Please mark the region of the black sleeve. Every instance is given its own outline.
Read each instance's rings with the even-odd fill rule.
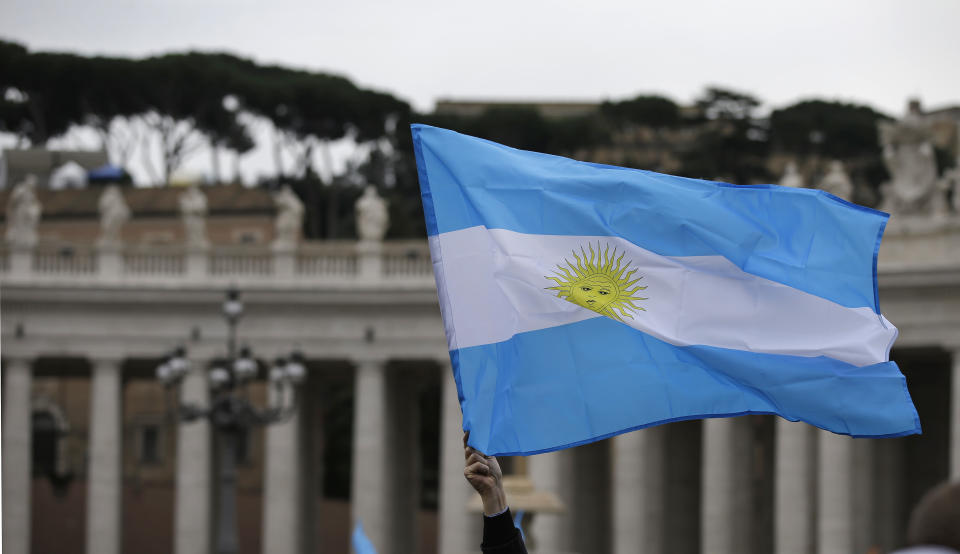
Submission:
[[[528,554],[519,531],[513,524],[513,517],[509,509],[502,514],[492,517],[483,516],[484,523],[482,543],[481,547],[484,554]]]

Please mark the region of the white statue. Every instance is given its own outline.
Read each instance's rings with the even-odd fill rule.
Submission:
[[[799,172],[796,163],[793,161],[789,161],[786,166],[785,171],[779,183],[781,186],[797,188],[803,188],[805,187],[802,175]]]
[[[183,220],[186,237],[186,243],[188,247],[201,248],[206,248],[209,244],[207,240],[205,222],[207,211],[207,200],[196,184],[190,186],[187,190],[180,194],[179,199],[180,212]]]
[[[851,200],[853,191],[853,185],[845,170],[843,163],[837,160],[830,162],[828,171],[820,185],[820,189],[846,200]]]
[[[960,214],[960,154],[956,159],[954,167],[944,172],[941,182],[941,189],[947,191],[952,190],[952,208],[955,213]]]
[[[372,241],[377,242],[382,241],[389,224],[389,216],[387,208],[387,202],[379,196],[374,186],[367,186],[363,194],[355,204],[357,229],[361,241]]]
[[[938,180],[935,157],[929,128],[913,116],[902,121],[894,123],[886,122],[880,123],[881,140],[884,146],[883,153],[884,161],[891,176],[891,180],[881,186],[884,199],[882,209],[889,212],[920,215],[940,215],[946,212],[946,198]]]
[[[120,233],[123,225],[130,219],[131,212],[118,186],[108,186],[100,196],[98,204],[100,214],[101,230],[99,242],[101,246],[115,246],[121,243]]]
[[[275,248],[293,248],[299,241],[301,237],[304,212],[304,205],[289,186],[285,186],[275,195],[274,200],[277,210],[277,214],[275,222],[275,238],[273,244]]]
[[[22,249],[32,249],[36,244],[38,239],[37,232],[37,227],[42,211],[41,206],[36,195],[37,178],[33,175],[28,175],[23,181],[14,187],[8,199],[6,215],[7,219],[6,240],[11,247]]]

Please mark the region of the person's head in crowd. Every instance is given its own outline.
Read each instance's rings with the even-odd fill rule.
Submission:
[[[929,545],[943,546],[960,551],[960,482],[947,483],[939,485],[928,492],[924,496],[912,512],[907,531],[907,540],[910,545]]]

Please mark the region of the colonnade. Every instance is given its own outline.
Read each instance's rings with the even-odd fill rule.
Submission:
[[[363,522],[364,530],[382,554],[401,554],[415,551],[418,530],[420,467],[417,383],[388,371],[386,358],[359,358],[354,361],[355,392],[351,520]],[[121,553],[122,539],[123,359],[91,359],[90,435],[88,449],[86,551],[101,554]],[[305,552],[312,526],[307,523],[306,444],[302,412],[286,421],[266,427],[263,494],[262,551],[274,554]],[[8,358],[3,363],[3,546],[5,552],[26,553],[30,550],[31,508],[32,359]],[[214,541],[213,431],[209,422],[201,419],[178,426],[174,510],[174,549],[177,554],[208,554]],[[465,510],[472,493],[462,477],[461,416],[449,360],[438,361],[444,385],[443,424],[444,436],[452,434],[457,440],[442,443],[441,523],[443,551],[468,551],[480,541],[478,516]],[[209,394],[206,372],[192,371],[185,378],[180,389],[183,403],[206,405]],[[194,367],[206,367],[206,360],[191,360]]]
[[[531,532],[539,539],[539,552],[585,552],[577,526],[594,527],[596,517],[608,516],[605,548],[617,554],[666,551],[673,484],[666,476],[677,461],[667,457],[668,427],[655,427],[613,438],[606,458],[595,456],[602,445],[533,456],[527,468],[536,487],[554,491],[566,502],[569,511],[561,516],[536,516]],[[382,357],[354,359],[355,396],[351,520],[360,521],[380,554],[398,554],[415,551],[421,462],[417,457],[418,408],[410,379],[395,378]],[[852,552],[860,548],[861,493],[869,488],[857,470],[866,442],[777,419],[775,437],[773,527],[775,553],[784,554]],[[714,554],[749,552],[751,441],[748,418],[704,420],[700,436],[699,551]],[[92,359],[86,551],[113,554],[121,552],[122,435],[122,359]],[[30,551],[31,411],[32,360],[8,357],[3,363],[3,548],[12,554]],[[262,523],[263,551],[273,554],[296,554],[305,550],[303,422],[300,414],[283,423],[267,427]],[[463,461],[461,419],[455,384],[448,360],[438,360],[442,384],[438,553],[477,552],[480,539],[480,516],[465,509],[473,493],[462,477]],[[206,554],[212,542],[212,431],[208,422],[198,421],[178,427],[174,543],[176,554]],[[949,469],[951,478],[960,479],[960,352],[953,352],[951,374]],[[206,376],[197,370],[188,375],[180,389],[185,402],[205,402],[208,395]],[[599,480],[606,479],[608,494],[598,494]],[[605,509],[596,502],[610,502]]]

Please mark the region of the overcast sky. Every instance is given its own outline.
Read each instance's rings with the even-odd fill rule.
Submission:
[[[812,96],[858,100],[898,114],[909,96],[919,95],[927,105],[960,102],[960,0],[860,0],[745,1],[685,0],[655,1],[602,0],[590,2],[495,0],[475,2],[412,0],[390,2],[350,1],[335,2],[280,0],[3,0],[0,4],[0,36],[19,41],[34,49],[137,56],[190,49],[229,51],[259,60],[340,73],[363,85],[387,90],[411,101],[420,109],[429,109],[439,97],[598,99],[623,97],[642,92],[659,92],[685,102],[710,83],[749,90],[775,106]]]
[[[438,98],[603,100],[648,93],[662,93],[682,103],[689,102],[708,84],[749,91],[774,108],[811,96],[866,103],[895,116],[902,113],[908,97],[920,97],[927,108],[960,102],[960,0],[753,0],[735,1],[685,0],[503,1],[410,0],[389,2],[354,0],[338,2],[281,0],[0,0],[0,37],[26,44],[30,49],[133,56],[191,49],[228,51],[257,60],[343,74],[359,84],[395,94],[428,111]]]

